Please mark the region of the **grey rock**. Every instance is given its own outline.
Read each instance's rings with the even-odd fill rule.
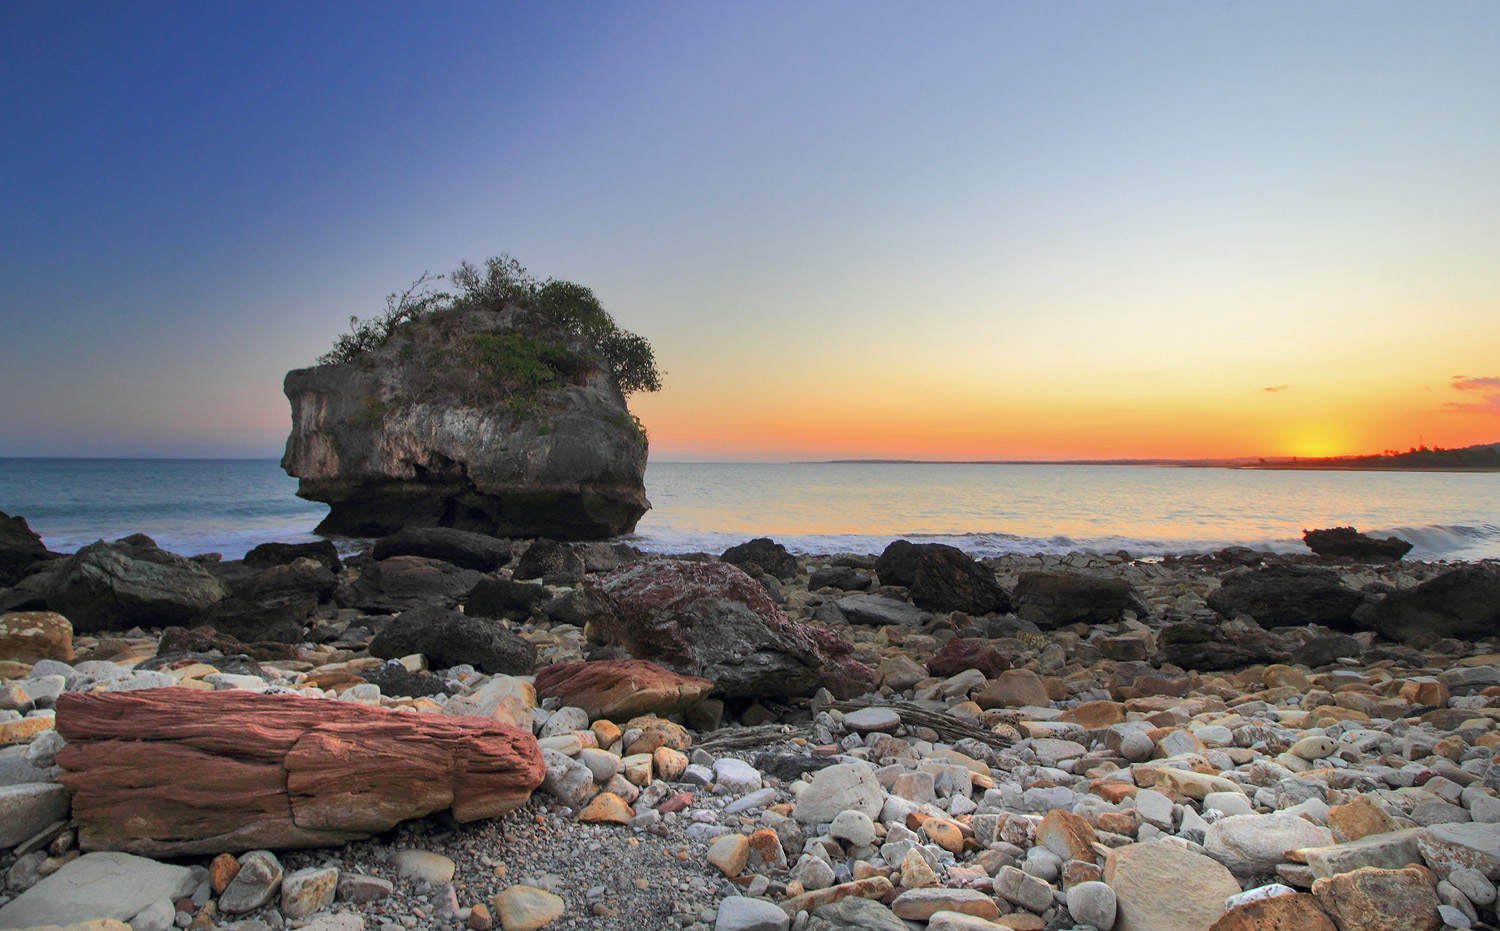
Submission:
[[[219,901],[219,910],[227,914],[240,914],[254,910],[268,903],[279,893],[283,876],[283,869],[278,859],[269,851],[257,850],[248,852],[239,856],[240,870],[221,895]]]
[[[780,907],[766,900],[744,896],[728,896],[719,902],[714,931],[787,931],[792,920]]]
[[[43,597],[50,608],[67,616],[77,634],[122,630],[137,626],[164,626],[184,623],[228,596],[227,589],[199,564],[158,548],[146,538],[139,536],[116,542],[99,541],[82,548],[77,553],[49,564],[46,569],[21,581],[17,587]]]
[[[67,818],[69,810],[69,791],[61,785],[50,782],[31,782],[17,785],[0,786],[0,848],[8,848],[16,846],[56,821]]]
[[[199,883],[191,870],[124,853],[98,852],[87,854],[62,866],[58,871],[44,878],[12,901],[0,908],[0,927],[17,928],[50,925],[65,925],[100,918],[128,921],[160,899],[174,900],[192,893]]]
[[[846,619],[851,623],[869,626],[885,626],[894,625],[910,627],[919,627],[932,619],[932,614],[912,604],[882,595],[859,594],[846,596],[836,600],[834,604]]]
[[[848,896],[836,902],[822,906],[813,911],[813,916],[829,923],[830,931],[909,931],[908,926],[888,907],[876,901],[856,896]]]

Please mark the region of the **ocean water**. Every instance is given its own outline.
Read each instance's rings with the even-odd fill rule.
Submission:
[[[1417,544],[1411,557],[1430,560],[1500,558],[1500,473],[1300,472],[1121,466],[830,463],[758,464],[651,463],[645,479],[653,507],[626,541],[652,552],[719,551],[755,536],[769,536],[801,553],[878,552],[894,538],[951,543],[975,555],[1126,551],[1135,556],[1211,551],[1234,544],[1281,552],[1302,552],[1301,530],[1349,524],[1379,535],[1395,534]],[[52,550],[68,553],[94,540],[145,532],[166,549],[185,554],[217,552],[234,559],[259,542],[307,542],[327,507],[295,498],[296,483],[272,460],[0,459],[0,511],[25,517]],[[353,551],[362,541],[340,540],[341,549]]]

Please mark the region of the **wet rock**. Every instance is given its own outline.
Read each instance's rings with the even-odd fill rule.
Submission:
[[[1330,529],[1304,530],[1303,541],[1316,555],[1327,557],[1344,557],[1360,561],[1379,562],[1399,560],[1412,549],[1413,544],[1393,536],[1381,540],[1359,532],[1354,527],[1335,527]]]
[[[534,540],[513,567],[512,576],[518,580],[540,580],[549,584],[571,584],[581,580],[585,574],[585,567],[582,559],[567,545],[551,539],[539,538]]]
[[[792,581],[798,575],[799,567],[796,559],[780,544],[768,538],[758,538],[729,548],[720,557],[721,561],[734,565],[753,577],[761,573],[768,574],[782,582]],[[760,572],[751,571],[757,566]]]
[[[375,562],[363,568],[357,580],[339,590],[337,596],[339,603],[370,614],[395,613],[421,607],[453,607],[478,584],[482,576],[475,570],[461,568],[445,561],[413,556],[398,556]]]
[[[201,692],[187,688],[110,694],[65,694],[58,701],[58,727],[68,744],[58,754],[84,848],[170,856],[248,849],[333,845],[385,830],[402,821],[449,808],[459,822],[499,815],[522,803],[542,778],[542,760],[532,735],[499,724],[435,715],[401,714],[347,702],[235,691]]]
[[[461,664],[470,664],[489,674],[529,675],[537,659],[534,645],[497,623],[469,617],[459,612],[440,608],[422,608],[402,613],[378,632],[367,647],[371,655],[384,659],[398,658],[414,653],[423,653],[434,668],[446,668]]]
[[[1387,595],[1373,610],[1374,627],[1383,635],[1393,640],[1415,643],[1427,643],[1446,637],[1469,640],[1495,636],[1500,632],[1500,572],[1477,566],[1467,566],[1451,570],[1420,584],[1416,588]]]
[[[1118,578],[1098,578],[1070,572],[1034,572],[1022,574],[1012,595],[1019,616],[1042,627],[1051,629],[1078,622],[1094,624],[1119,621],[1127,610],[1140,617],[1151,616],[1150,608],[1126,580]]]
[[[447,527],[406,527],[396,533],[378,540],[373,550],[374,559],[381,560],[397,556],[414,556],[440,560],[462,568],[488,573],[496,570],[511,562],[512,552],[510,542],[493,536]]]
[[[594,623],[603,641],[626,648],[634,657],[648,658],[678,673],[710,679],[724,696],[785,697],[810,694],[822,685],[837,695],[850,696],[866,689],[873,678],[869,668],[849,657],[853,645],[827,630],[793,622],[774,604],[757,583],[731,564],[662,560],[622,568],[603,579],[598,589],[609,598],[612,609]]]
[[[342,564],[334,544],[326,539],[313,542],[297,544],[275,543],[266,543],[258,545],[247,552],[243,560],[244,565],[258,569],[266,569],[274,566],[290,564],[301,558],[309,558],[315,560],[334,573],[340,571]]]
[[[1221,586],[1207,597],[1208,606],[1227,619],[1249,614],[1264,627],[1321,624],[1339,631],[1357,631],[1364,628],[1353,619],[1354,611],[1366,602],[1363,595],[1344,586],[1338,574],[1331,569],[1291,565],[1275,565],[1225,577]]]

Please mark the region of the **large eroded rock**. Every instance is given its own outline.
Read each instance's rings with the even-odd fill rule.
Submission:
[[[859,694],[871,684],[870,668],[849,657],[853,645],[829,631],[790,620],[757,582],[730,563],[661,560],[624,567],[605,578],[597,588],[606,598],[592,621],[596,634],[638,658],[647,658],[681,674],[708,678],[726,697],[785,697],[810,694],[822,685],[837,695]]]
[[[339,845],[389,829],[404,820],[448,809],[461,822],[498,816],[524,803],[543,777],[541,752],[531,734],[490,720],[396,712],[340,701],[234,691],[208,692],[176,688],[117,693],[65,693],[57,702],[57,729],[67,742],[56,760],[66,771],[59,780],[73,792],[72,807],[82,849],[123,851],[154,857],[212,854],[227,851]]]
[[[1374,623],[1379,633],[1393,640],[1418,642],[1445,637],[1473,640],[1500,635],[1500,573],[1478,566],[1465,566],[1450,571],[1422,583],[1415,588],[1387,595],[1373,610]]]
[[[395,338],[369,352],[364,362],[318,366],[289,372],[283,387],[292,407],[292,429],[281,466],[299,480],[298,496],[331,505],[319,532],[363,536],[392,534],[407,526],[444,526],[501,536],[547,536],[567,540],[602,538],[630,532],[648,507],[643,482],[647,453],[645,437],[631,417],[614,377],[586,340],[570,336],[537,313],[511,307],[503,311],[443,312],[403,326]],[[484,338],[506,338],[510,333],[565,350],[565,373],[533,397],[460,378],[462,373],[442,360]]]

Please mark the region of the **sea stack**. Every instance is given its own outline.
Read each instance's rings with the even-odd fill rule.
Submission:
[[[454,306],[392,321],[376,344],[344,355],[353,359],[288,372],[283,386],[291,405],[292,427],[281,466],[299,481],[298,496],[332,507],[317,532],[362,536],[383,535],[413,526],[443,526],[503,536],[542,536],[567,540],[598,539],[630,532],[649,505],[642,485],[648,450],[644,431],[630,413],[617,376],[592,340],[564,328],[537,309],[508,303],[499,309]]]

